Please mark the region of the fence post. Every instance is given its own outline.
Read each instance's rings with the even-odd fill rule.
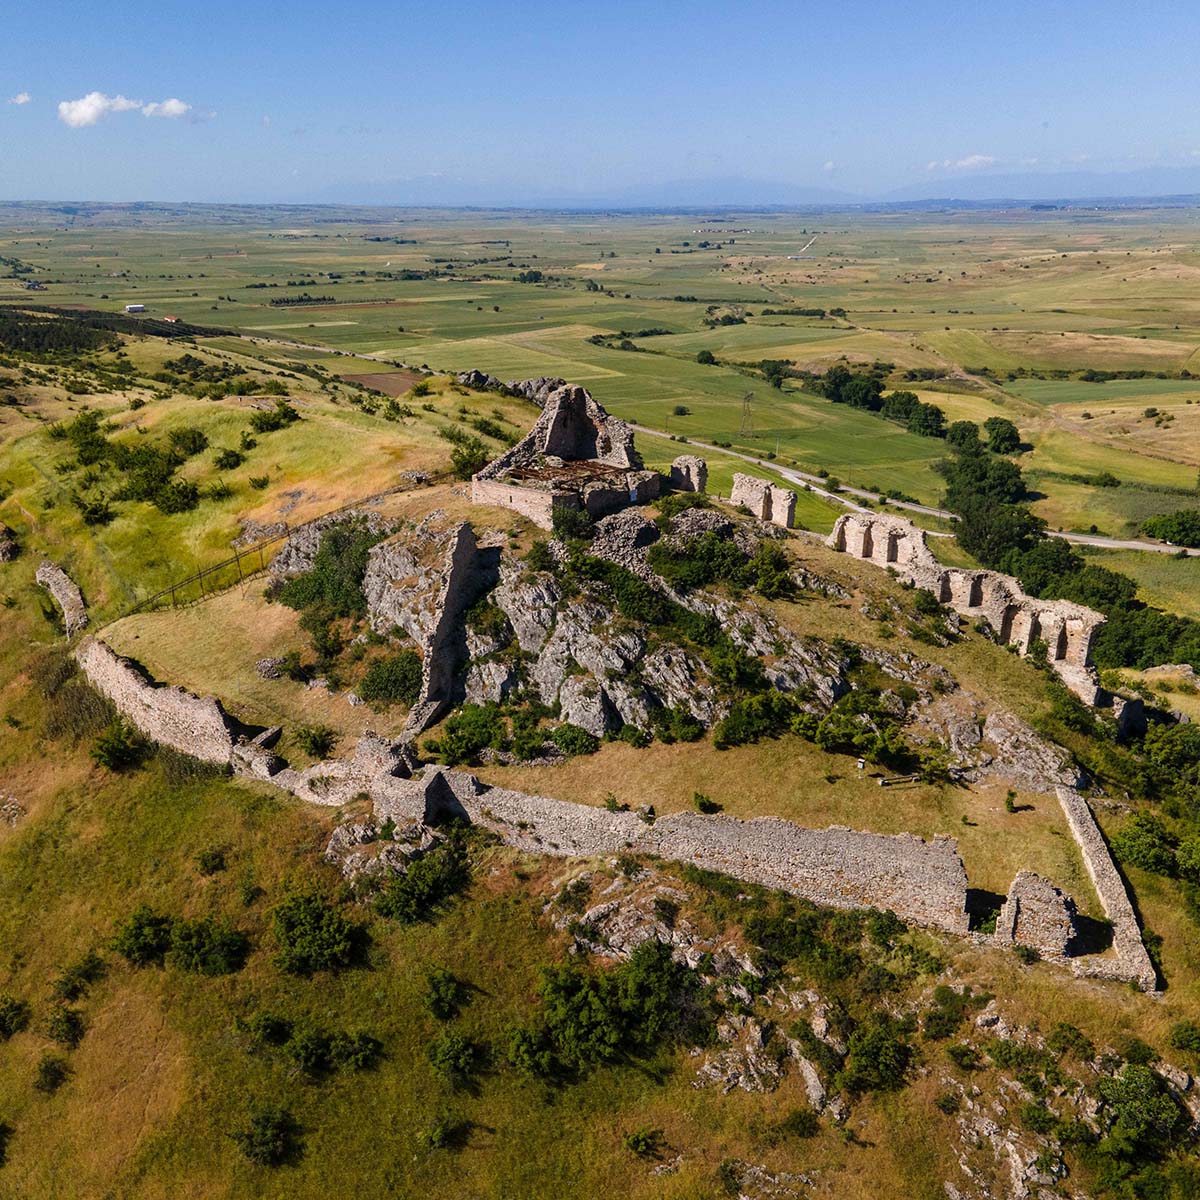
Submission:
[[[235,560],[237,567],[239,578],[239,583],[243,582],[243,576],[240,564],[240,550],[235,547]]]

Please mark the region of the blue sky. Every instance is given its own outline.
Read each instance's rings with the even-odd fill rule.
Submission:
[[[477,2],[411,3],[130,0],[118,5],[42,2],[5,5],[0,53],[0,199],[263,201],[455,200],[514,203],[545,199],[609,200],[693,181],[750,181],[871,196],[956,194],[973,181],[1064,172],[1200,168],[1200,77],[1194,62],[1200,16],[1188,3],[1047,2],[731,3],[608,0],[604,4]]]

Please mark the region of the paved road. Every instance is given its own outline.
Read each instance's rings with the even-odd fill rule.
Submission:
[[[733,457],[776,473],[791,482],[806,486],[813,492],[832,502],[860,512],[864,507],[855,500],[879,501],[877,493],[845,485],[836,493],[825,488],[821,477],[747,454],[706,443],[690,438],[686,444]],[[1164,543],[1133,539],[1119,539],[1102,536],[1055,531],[1054,535],[1074,544],[1113,549],[1146,551],[1172,555],[1200,556],[1200,549],[1184,549]],[[391,360],[381,354],[367,354],[276,338],[240,334],[245,340],[261,343],[270,343],[377,362]],[[954,515],[948,511],[914,502],[887,500],[889,506],[929,517],[952,520]],[[661,431],[630,422],[630,427],[645,434],[660,437],[668,436]],[[933,536],[951,536],[940,531],[928,531]]]
[[[827,490],[821,477],[748,454],[701,442],[690,437],[685,445],[731,456],[775,473],[791,482],[804,485],[817,495],[853,510],[863,511],[863,506],[857,500],[879,501],[878,493],[845,485],[837,493]],[[1185,549],[1160,542],[1136,539],[1120,539],[1099,535],[1050,531],[1054,535],[1074,544],[1112,549],[1147,551],[1171,555],[1182,553],[1189,557],[1200,556],[1200,549]],[[948,511],[917,503],[888,499],[888,506],[931,517],[952,520],[954,515]],[[663,432],[630,422],[631,428],[648,435],[664,437]],[[940,531],[929,531],[931,536],[951,536]]]

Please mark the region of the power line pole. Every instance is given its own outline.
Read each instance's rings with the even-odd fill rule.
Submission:
[[[747,392],[743,398],[742,404],[741,421],[739,429],[739,436],[751,438],[755,437],[752,409],[753,392]]]

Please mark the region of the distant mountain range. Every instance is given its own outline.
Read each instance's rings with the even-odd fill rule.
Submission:
[[[973,206],[988,202],[1187,201],[1200,197],[1200,163],[1195,167],[1155,167],[1126,172],[1083,171],[1006,173],[984,172],[942,177],[875,194],[736,176],[683,180],[592,190],[540,189],[526,181],[497,184],[446,175],[417,176],[401,180],[332,184],[297,194],[296,202],[324,204],[447,206],[574,209],[815,208],[969,203]]]

